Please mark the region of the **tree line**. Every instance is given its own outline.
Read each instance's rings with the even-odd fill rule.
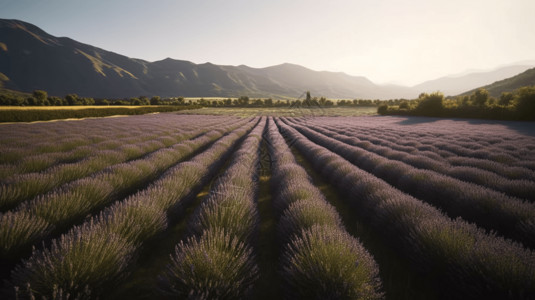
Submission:
[[[183,97],[165,98],[158,96],[149,97],[143,96],[121,99],[95,99],[88,97],[81,97],[75,94],[69,94],[62,98],[55,96],[49,96],[47,92],[43,90],[36,90],[31,94],[14,94],[4,93],[0,94],[0,106],[81,106],[104,105],[131,105],[135,106],[158,105],[196,105],[206,107],[285,107],[289,106],[296,107],[315,107],[313,106],[324,107],[342,106],[345,107],[363,107],[378,106],[384,103],[388,105],[399,105],[404,99],[386,100],[352,99],[331,100],[324,97],[312,97],[307,92],[307,98],[303,99],[281,100],[275,100],[271,98],[250,98],[247,96],[241,96],[237,98],[205,99],[206,98],[192,99],[187,99]]]
[[[535,121],[535,86],[525,86],[510,92],[503,92],[498,98],[492,97],[486,89],[482,88],[475,91],[471,94],[445,98],[442,92],[427,93],[423,93],[419,95],[418,99],[407,101],[402,101],[397,105],[390,105],[386,103],[379,105],[378,109],[378,113],[384,115],[409,115],[439,117],[450,117],[473,118],[508,120],[524,120]]]
[[[137,106],[150,105],[188,105],[184,102],[184,98],[162,99],[158,96],[155,96],[149,99],[149,98],[145,96],[135,97],[127,99],[118,99],[114,100],[102,99],[94,99],[90,97],[81,97],[76,94],[69,94],[62,98],[55,96],[49,96],[47,92],[43,90],[35,90],[33,93],[27,96],[21,94],[7,93],[0,94],[0,105],[7,106],[81,106],[104,105],[133,105]]]

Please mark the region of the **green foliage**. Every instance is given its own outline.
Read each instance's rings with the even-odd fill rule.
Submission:
[[[420,95],[419,99],[420,101],[416,109],[423,114],[429,116],[437,116],[441,115],[443,108],[444,95],[440,92],[435,92],[430,94],[424,93]]]
[[[516,110],[520,118],[524,120],[535,120],[535,85],[530,87],[524,87],[517,90],[516,95]]]
[[[513,93],[509,92],[503,92],[500,96],[499,102],[498,103],[503,106],[507,106],[511,104],[515,97]]]
[[[387,114],[388,109],[388,105],[386,104],[381,104],[380,106],[379,104],[378,111],[377,109],[378,114],[383,115]]]
[[[33,93],[33,97],[39,100],[44,101],[48,98],[48,95],[46,91],[40,90],[35,90]]]
[[[150,100],[150,105],[160,105],[161,103],[161,98],[158,96],[153,96]]]
[[[399,108],[385,107],[389,102],[383,102],[378,111],[379,114],[388,115],[418,115],[438,117],[478,118],[487,119],[512,120],[535,120],[535,86],[527,86],[511,92],[505,92],[497,99],[493,98],[487,90],[482,88],[475,91],[470,95],[463,95],[447,99],[439,92],[431,94],[422,93],[419,97],[417,107],[413,108],[405,102],[401,102]]]
[[[408,101],[404,101],[400,103],[399,108],[400,109],[409,109],[410,107],[409,103]]]
[[[238,100],[238,104],[241,105],[248,105],[250,100],[249,97],[245,96],[241,96]]]
[[[482,88],[479,88],[481,89],[477,89],[470,97],[471,101],[474,105],[480,106],[484,106],[486,105],[488,100],[489,100],[489,92],[486,90]]]
[[[68,105],[74,106],[75,105],[81,105],[81,104],[78,100],[78,96],[75,94],[69,94],[65,96],[65,100],[67,101]]]

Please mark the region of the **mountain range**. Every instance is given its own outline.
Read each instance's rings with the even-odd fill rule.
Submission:
[[[481,87],[488,91],[490,95],[494,97],[498,97],[504,92],[511,92],[521,87],[528,86],[535,86],[535,68],[532,68],[512,77],[497,81],[491,84],[483,86]],[[472,94],[476,89],[463,93],[463,95],[467,95]]]
[[[254,68],[243,65],[237,66],[216,65],[211,63],[197,64],[187,61],[168,58],[153,62],[128,57],[64,37],[55,37],[33,25],[22,21],[0,19],[0,87],[27,92],[39,89],[46,90],[51,95],[63,96],[69,93],[75,93],[81,96],[99,98],[119,98],[158,95],[164,97],[236,97],[244,95],[251,97],[297,98],[305,91],[310,91],[312,95],[344,99],[377,99],[416,98],[420,92],[442,91],[447,95],[453,95],[512,76],[524,71],[533,66],[527,65],[517,65],[504,67],[490,72],[479,72],[453,77],[445,77],[430,81],[411,87],[396,85],[379,85],[362,76],[353,76],[339,72],[316,71],[297,65],[287,63],[264,68]]]

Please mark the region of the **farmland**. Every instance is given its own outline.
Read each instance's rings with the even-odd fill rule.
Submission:
[[[0,260],[3,298],[105,299],[202,298],[239,299],[326,299],[535,299],[535,127],[534,123],[452,120],[416,117],[373,116],[369,111],[304,109],[240,110],[210,108],[177,113],[26,124],[0,124]]]

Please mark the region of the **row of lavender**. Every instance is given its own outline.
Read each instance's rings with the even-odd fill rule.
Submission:
[[[279,215],[278,232],[280,241],[283,246],[281,257],[281,273],[287,295],[291,299],[379,299],[383,297],[377,264],[359,241],[347,233],[335,208],[329,204],[320,191],[310,180],[306,170],[298,164],[281,134],[271,118],[266,136],[272,161],[272,181],[274,206]]]
[[[237,144],[244,140],[204,201],[197,209],[189,225],[190,237],[178,244],[165,271],[160,277],[160,291],[172,297],[233,299],[248,297],[259,276],[255,255],[256,235],[259,218],[256,206],[259,151],[266,123],[266,119],[238,122],[244,125],[221,138],[200,154],[167,170],[162,176],[148,187],[122,201],[118,201],[82,224],[73,228],[41,249],[34,250],[30,258],[17,265],[10,278],[11,296],[22,298],[48,298],[61,299],[98,298],[124,280],[135,268],[141,250],[155,237],[164,234],[171,223],[183,217],[184,209],[203,186],[214,176],[230,155]],[[280,215],[278,231],[280,237],[282,278],[290,289],[284,293],[287,298],[330,297],[378,299],[383,297],[377,266],[373,259],[357,240],[346,232],[336,211],[307,178],[306,171],[298,165],[271,119],[267,139],[274,166],[272,184],[276,190],[276,208]]]
[[[310,122],[310,123],[334,130],[341,134],[345,134],[376,145],[385,146],[392,149],[420,155],[452,165],[469,166],[479,168],[503,175],[511,179],[535,179],[535,139],[521,132],[529,132],[532,125],[520,123],[494,124],[480,124],[475,122],[461,121],[431,120],[417,124],[407,123],[411,126],[403,126],[407,120],[393,117],[382,119],[370,118],[366,120],[359,120],[358,125],[350,119],[319,118]]]
[[[165,272],[160,278],[162,292],[174,298],[211,299],[239,299],[249,297],[255,282],[259,276],[259,271],[253,249],[254,239],[259,221],[256,200],[258,186],[257,181],[260,145],[266,119],[262,119],[250,133],[233,156],[226,170],[216,181],[209,194],[195,212],[189,223],[189,229],[191,236],[177,245]]]
[[[178,136],[196,128],[198,119],[188,118],[172,118],[168,115],[162,115],[157,117],[145,117],[119,118],[95,120],[88,120],[73,122],[62,122],[35,124],[4,124],[0,128],[0,134],[2,141],[0,148],[0,179],[5,180],[15,174],[19,174],[42,171],[59,163],[75,162],[96,155],[96,151],[117,149],[122,145],[151,140],[155,140],[168,145]],[[205,126],[211,126],[217,124],[221,120],[206,118]]]
[[[386,145],[376,145],[363,142],[367,136],[360,133],[344,133],[343,131],[332,128],[326,128],[319,126],[312,126],[314,130],[332,137],[350,145],[357,146],[366,150],[387,158],[400,161],[417,168],[430,170],[439,173],[461,180],[474,183],[480,185],[517,197],[533,201],[535,200],[535,173],[527,168],[515,167],[511,170],[506,164],[495,162],[495,165],[502,165],[502,172],[506,174],[504,177],[501,172],[493,172],[470,166],[452,165],[442,158],[423,156],[412,148],[408,147],[408,151],[395,150],[390,147],[395,146],[402,139],[400,136],[398,140],[390,142]],[[507,174],[512,175],[521,175],[525,178],[518,178],[512,179],[507,177]]]
[[[0,215],[0,262],[11,263],[28,254],[32,246],[66,231],[74,224],[79,223],[88,215],[96,213],[101,209],[137,190],[159,176],[166,170],[212,143],[228,132],[241,126],[246,120],[235,120],[225,127],[216,130],[202,129],[195,130],[193,136],[200,134],[196,137],[153,152],[139,159],[110,166],[99,172],[61,186],[48,193],[40,195],[30,200],[21,203],[14,209]]]
[[[50,246],[39,250],[34,250],[30,258],[18,265],[12,273],[10,283],[15,287],[14,292],[21,297],[43,297],[59,299],[96,298],[122,280],[132,269],[142,248],[153,238],[167,229],[170,218],[181,214],[184,208],[225,162],[234,147],[259,120],[244,120],[245,124],[225,135],[204,151],[188,160],[172,167],[149,186],[124,200],[115,203],[81,225],[76,226],[60,237],[52,241]],[[223,129],[225,133],[230,130],[229,126]]]
[[[38,166],[43,167],[42,163],[54,163],[47,168],[38,172],[34,172],[15,174],[3,179],[0,183],[0,211],[5,211],[24,201],[51,190],[74,180],[85,177],[112,165],[122,163],[145,156],[152,152],[171,146],[181,141],[197,136],[205,131],[198,126],[176,130],[172,132],[163,131],[157,134],[154,132],[136,136],[130,135],[126,138],[117,140],[118,136],[124,134],[133,123],[124,122],[124,126],[121,130],[111,134],[109,130],[99,129],[107,139],[90,147],[84,145],[65,152],[57,152],[41,153],[41,149],[37,143],[32,147],[38,154],[34,156],[30,155],[20,163],[7,164],[6,170],[15,169],[24,169],[29,161]],[[56,149],[65,149],[64,145],[73,145],[72,140],[68,139],[55,141],[58,146]],[[57,160],[58,156],[66,153],[69,160]],[[168,124],[183,127],[175,122]],[[146,131],[150,131],[152,127],[148,127]],[[209,121],[206,128],[210,129]],[[64,121],[60,126],[66,126]],[[82,159],[71,159],[84,157]]]
[[[289,299],[327,298],[378,299],[383,297],[376,263],[358,241],[347,233],[336,211],[325,199],[319,190],[309,181],[306,171],[297,164],[291,152],[270,118],[266,129],[265,138],[273,164],[272,185],[275,191],[273,205],[279,216],[278,232],[280,240],[280,274],[285,286],[283,295]],[[165,272],[160,278],[161,291],[171,297],[205,299],[238,299],[250,297],[260,272],[255,259],[256,230],[259,219],[256,206],[256,183],[261,135],[265,125],[261,122],[251,133],[234,156],[225,172],[216,182],[209,195],[196,211],[189,225],[190,237],[177,245]]]
[[[376,154],[371,150],[353,145],[350,138],[313,126],[306,127],[292,123],[296,129],[313,141],[340,155],[358,167],[389,183],[398,189],[442,209],[451,217],[461,217],[466,220],[473,222],[486,229],[494,230],[506,237],[516,240],[531,248],[535,248],[535,203],[514,197],[484,186],[466,182],[432,170],[417,168],[404,162]],[[535,193],[535,183],[524,179],[521,184],[511,185],[518,189],[519,193],[523,193],[530,201]]]
[[[521,179],[527,177],[533,180],[533,157],[535,153],[535,142],[532,138],[501,128],[492,128],[493,132],[472,132],[473,127],[468,126],[458,130],[465,136],[460,138],[458,134],[438,134],[422,137],[409,133],[384,131],[380,133],[376,130],[352,128],[348,125],[345,129],[352,134],[364,133],[365,135],[360,134],[359,138],[364,138],[376,144],[395,147],[402,147],[402,151],[408,148],[410,152],[422,150],[421,154],[455,165],[465,165],[472,166],[503,174],[511,179]],[[469,143],[456,144],[458,139],[472,141]]]
[[[302,126],[278,120],[278,125],[287,138],[312,162],[315,169],[329,179],[331,183],[347,195],[346,199],[353,208],[355,216],[373,228],[377,237],[381,238],[412,265],[416,271],[426,276],[435,283],[435,287],[447,298],[475,298],[528,299],[535,296],[535,254],[519,244],[487,232],[460,219],[453,220],[434,207],[404,193],[373,175],[361,169],[342,157],[359,159],[364,153],[356,153],[354,148]],[[444,187],[431,187],[430,192],[439,193]],[[377,158],[367,163],[372,164],[379,163],[381,159]],[[427,178],[423,177],[420,184],[424,185]]]
[[[469,156],[489,159],[498,161],[502,160],[511,162],[527,160],[534,161],[533,157],[535,149],[535,139],[528,137],[533,135],[532,123],[526,122],[490,122],[474,120],[443,120],[419,118],[410,119],[396,117],[372,118],[366,120],[359,120],[359,124],[355,125],[349,117],[345,120],[324,119],[320,122],[335,125],[342,123],[346,125],[346,129],[353,130],[358,129],[359,132],[365,132],[371,138],[382,135],[395,138],[401,135],[406,138],[402,145],[423,147],[436,144],[437,149],[442,150],[440,154],[446,157],[452,154],[463,156]],[[524,146],[519,148],[519,143]],[[502,156],[495,156],[497,154]]]

